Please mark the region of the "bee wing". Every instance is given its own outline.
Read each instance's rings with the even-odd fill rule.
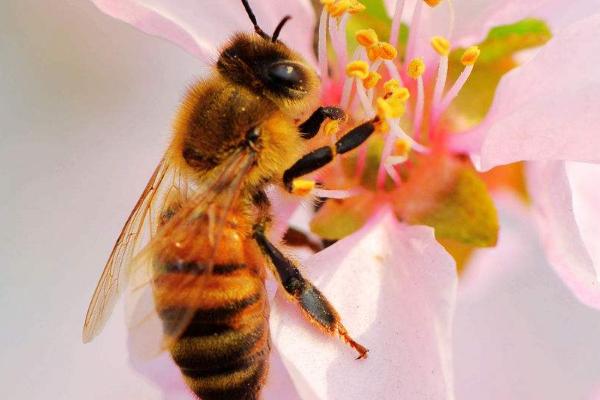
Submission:
[[[130,351],[133,358],[139,360],[146,360],[154,357],[164,350],[170,348],[173,342],[177,340],[189,325],[196,311],[191,308],[169,313],[169,332],[165,334],[162,323],[156,311],[153,285],[155,276],[154,265],[156,255],[164,254],[177,242],[203,242],[204,248],[208,239],[211,249],[217,249],[230,211],[239,195],[243,180],[254,161],[253,155],[240,151],[221,166],[220,171],[203,180],[202,185],[183,201],[180,207],[165,224],[160,227],[150,242],[133,261],[129,274],[129,290],[127,294],[126,310],[130,332]],[[167,292],[161,292],[161,300],[171,304],[170,296],[179,298],[183,295],[190,297],[190,304],[197,303],[202,296],[201,281],[212,272],[214,253],[210,256],[203,274],[183,274],[177,285]],[[220,211],[214,215],[211,232],[211,241],[204,234],[198,237],[198,217],[210,213],[210,207],[216,205]]]
[[[115,244],[98,283],[89,305],[83,328],[82,338],[84,343],[91,341],[103,328],[128,280],[127,268],[126,267],[143,246],[144,239],[149,240],[156,231],[157,221],[153,219],[154,212],[158,205],[157,199],[160,193],[168,190],[176,183],[179,173],[164,157],[156,168],[125,224]],[[168,175],[172,175],[174,179],[168,179]]]

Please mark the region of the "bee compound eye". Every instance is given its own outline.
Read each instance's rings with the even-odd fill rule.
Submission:
[[[303,74],[300,68],[296,65],[292,63],[283,62],[279,62],[271,65],[268,70],[268,75],[271,80],[276,83],[291,87],[295,87],[303,82]]]
[[[249,143],[253,143],[257,141],[259,139],[260,135],[260,128],[258,127],[254,127],[250,129],[249,129],[246,134],[246,139]]]

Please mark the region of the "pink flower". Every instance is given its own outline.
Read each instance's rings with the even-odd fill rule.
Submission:
[[[549,260],[576,295],[589,305],[600,306],[595,268],[600,268],[600,255],[591,244],[600,234],[594,223],[594,191],[589,189],[589,173],[599,174],[595,166],[568,165],[566,173],[563,160],[599,162],[600,140],[594,139],[592,127],[597,118],[593,68],[598,52],[588,38],[598,31],[599,17],[582,18],[590,4],[569,6],[569,13],[559,13],[560,1],[504,1],[500,9],[495,1],[457,2],[455,10],[444,3],[432,9],[420,1],[387,1],[392,18],[390,44],[368,31],[357,38],[362,44],[351,51],[345,34],[353,1],[337,1],[320,15],[318,57],[312,53],[314,19],[309,1],[269,2],[255,0],[252,5],[263,29],[271,31],[286,13],[295,18],[283,31],[282,40],[302,53],[321,73],[324,103],[338,103],[349,112],[352,124],[378,116],[377,133],[356,155],[335,163],[318,178],[331,190],[315,189],[314,195],[347,198],[338,202],[329,202],[312,220],[312,228],[323,237],[342,240],[305,261],[307,275],[326,293],[338,309],[351,333],[370,348],[372,356],[365,362],[355,362],[343,344],[315,332],[280,295],[272,302],[271,323],[274,352],[271,375],[264,392],[265,398],[313,398],[452,399],[454,395],[451,334],[457,276],[454,261],[435,238],[433,226],[437,237],[474,247],[495,245],[498,226],[494,205],[478,173],[459,155],[468,152],[486,168],[527,159],[528,187]],[[196,0],[163,1],[93,0],[101,10],[152,34],[171,40],[209,64],[215,61],[218,46],[233,32],[251,27],[240,4],[233,1],[226,6],[199,7]],[[467,117],[474,105],[461,106],[461,96],[468,87],[480,51],[476,46],[453,54],[451,46],[478,43],[492,26],[514,22],[532,16],[545,18],[555,37],[527,62],[511,71],[500,81],[493,104],[485,119]],[[177,370],[165,371],[162,362],[143,370],[186,398],[186,388],[177,384]],[[398,40],[401,19],[409,21],[410,31],[407,41]],[[327,59],[327,32],[336,61]],[[404,61],[399,61],[394,50],[403,47]]]
[[[455,144],[480,157],[481,166],[485,169],[521,160],[527,161],[527,176],[533,203],[533,209],[548,259],[560,277],[583,303],[596,308],[600,308],[600,255],[597,243],[600,236],[596,221],[600,220],[597,209],[600,177],[600,140],[595,128],[600,121],[600,104],[598,98],[600,83],[595,62],[600,49],[597,41],[588,39],[596,36],[600,28],[600,15],[597,1],[578,2],[565,8],[561,1],[548,1],[541,4],[537,15],[545,16],[553,31],[555,37],[520,67],[507,74],[500,83],[492,106],[484,121],[469,132],[455,138]]]

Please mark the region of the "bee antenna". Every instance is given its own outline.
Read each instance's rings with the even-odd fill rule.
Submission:
[[[262,37],[266,39],[270,39],[270,37],[258,26],[256,18],[247,0],[242,0],[242,3],[254,27],[255,32]]]
[[[273,33],[272,38],[272,42],[275,42],[279,36],[280,33],[283,27],[286,23],[288,21],[292,18],[290,15],[286,15],[279,23]]]

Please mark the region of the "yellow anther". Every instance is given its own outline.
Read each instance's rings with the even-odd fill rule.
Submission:
[[[434,50],[440,55],[444,56],[448,56],[449,55],[451,46],[449,41],[445,38],[441,36],[434,36],[431,40],[431,44]]]
[[[406,110],[405,105],[405,103],[396,99],[388,99],[388,104],[390,104],[392,108],[392,117],[395,118],[400,118],[404,115]]]
[[[425,3],[431,7],[434,7],[438,5],[441,1],[442,0],[424,0]]]
[[[356,60],[347,64],[346,69],[346,74],[350,77],[355,77],[363,80],[367,78],[369,74],[369,67],[368,63],[362,60]]]
[[[386,93],[390,93],[395,91],[401,88],[402,87],[400,83],[397,79],[390,79],[384,83],[383,87]]]
[[[394,118],[399,118],[403,116],[405,112],[405,102],[397,98],[392,97],[385,100],[390,106],[391,108],[391,117]]]
[[[390,44],[386,42],[378,42],[372,46],[367,49],[367,55],[370,60],[373,61],[379,58],[385,59],[386,60],[390,60],[394,59],[397,55],[397,50]]]
[[[350,0],[337,0],[326,5],[326,8],[330,15],[334,17],[339,17],[344,14],[349,7]]]
[[[374,61],[379,58],[380,49],[378,45],[378,44],[375,45],[368,48],[367,49],[367,55],[369,59],[369,60]]]
[[[332,136],[336,134],[339,130],[340,128],[340,124],[338,120],[329,120],[324,126],[324,134],[328,136]]]
[[[386,99],[391,98],[397,99],[405,103],[410,97],[410,93],[408,89],[404,87],[402,87],[399,81],[395,79],[390,79],[384,83],[383,88],[384,86],[385,96]]]
[[[407,156],[411,149],[411,144],[408,140],[404,139],[398,139],[395,143],[395,154],[399,155],[400,156]]]
[[[392,90],[392,91],[386,93],[386,98],[396,99],[402,102],[407,102],[410,97],[410,93],[408,89],[404,87],[400,87],[400,88]]]
[[[367,8],[363,4],[356,0],[352,0],[354,1],[351,1],[351,5],[348,10],[348,11],[350,14],[354,14],[359,13],[365,10]]]
[[[308,195],[313,190],[315,186],[315,180],[295,179],[292,183],[292,193],[297,195],[304,196]]]
[[[326,4],[327,10],[332,17],[341,17],[344,13],[355,14],[365,10],[366,8],[363,4],[356,0],[337,0],[337,1]]]
[[[461,62],[464,66],[473,65],[477,60],[479,56],[481,51],[480,50],[477,46],[472,46],[468,48],[467,48],[463,54],[461,58]]]
[[[376,101],[376,108],[377,116],[381,119],[379,120],[384,120],[391,117],[392,112],[392,108],[389,103],[384,100],[386,99],[381,98],[377,98]]]
[[[396,48],[389,43],[385,42],[381,42],[376,45],[380,48],[379,53],[379,57],[386,60],[390,60],[394,59],[397,55],[397,51]]]
[[[320,0],[320,3],[325,6],[332,4],[337,0]]]
[[[409,64],[407,70],[408,75],[413,79],[416,79],[423,75],[425,71],[425,64],[422,58],[414,58]]]
[[[376,108],[378,117],[382,120],[389,118],[400,118],[404,114],[405,110],[404,103],[396,99],[384,99],[380,97],[376,101]]]
[[[377,34],[373,29],[362,29],[355,32],[355,37],[358,43],[363,46],[367,48],[371,47],[375,45],[379,42]]]
[[[374,123],[376,132],[382,133],[386,133],[389,132],[389,125],[385,119],[380,119]]]
[[[366,89],[370,89],[375,87],[382,77],[379,73],[372,71],[368,73],[368,77],[363,80],[363,84]]]

